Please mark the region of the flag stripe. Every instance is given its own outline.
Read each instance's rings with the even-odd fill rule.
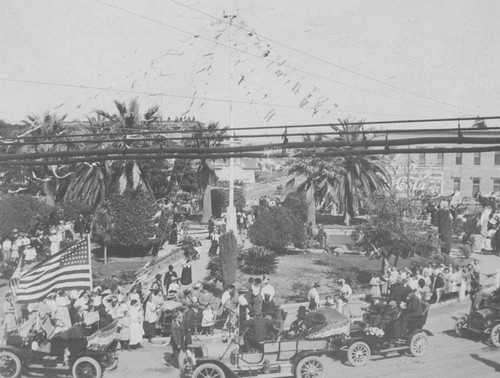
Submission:
[[[18,295],[17,299],[19,303],[27,302],[32,301],[37,301],[42,299],[51,292],[64,289],[89,289],[89,275],[82,275],[84,276],[62,279],[55,281],[41,289],[34,292],[23,292],[20,290],[18,290]]]
[[[63,269],[59,269],[50,273],[50,274],[39,277],[36,281],[26,282],[23,277],[22,282],[18,285],[20,289],[21,288],[25,288],[32,287],[38,285],[43,285],[52,280],[66,273],[77,273],[80,271],[88,272],[88,269],[82,268],[77,266],[75,267],[68,267]]]
[[[59,290],[89,289],[92,282],[90,260],[88,254],[88,238],[44,260],[28,271],[20,274],[17,285],[17,303],[28,303],[42,300],[50,293]]]
[[[73,276],[81,275],[82,273],[85,277],[89,274],[88,270],[83,269],[73,269],[69,270],[67,269],[56,272],[49,277],[45,278],[45,277],[39,281],[32,283],[27,284],[22,281],[18,286],[18,292],[22,292],[26,290],[30,290],[30,292],[34,292],[33,289],[36,288],[43,288],[43,287],[51,284],[55,279],[59,279],[69,274]]]

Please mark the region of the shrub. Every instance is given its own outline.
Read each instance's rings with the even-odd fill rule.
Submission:
[[[238,261],[239,247],[234,233],[235,232],[231,231],[220,236],[219,241],[220,264],[221,266],[221,276],[224,287],[225,287],[229,284],[234,284],[236,280],[236,274],[238,266]]]
[[[153,224],[152,220],[156,212],[153,196],[147,192],[141,191],[133,192],[128,190],[122,195],[117,195],[111,196],[108,200],[101,203],[96,210],[94,221],[93,236],[99,243],[108,245],[121,254],[124,255],[135,253],[139,251],[143,252],[154,244],[157,227]]]
[[[278,265],[279,260],[277,256],[271,251],[264,247],[258,246],[252,248],[243,254],[243,258],[241,270],[245,273],[253,275],[268,275],[276,272]]]
[[[282,252],[289,244],[293,243],[297,225],[294,223],[294,219],[292,218],[288,209],[284,207],[275,206],[270,208],[264,209],[258,213],[256,220],[249,230],[249,236],[252,244],[265,247],[275,252]]]
[[[8,196],[0,200],[0,238],[4,238],[10,234],[15,227],[21,232],[25,232],[32,235],[37,229],[48,231],[49,227],[56,224],[58,220],[55,214],[55,208],[48,206],[42,201],[35,197],[27,195],[18,195],[14,196]]]
[[[220,217],[223,212],[225,212],[229,203],[229,188],[216,188],[211,190],[212,208],[212,213],[216,218]],[[246,199],[244,189],[241,187],[234,187],[234,206],[236,207],[237,211],[241,211],[246,205]]]
[[[309,292],[312,288],[313,286],[310,282],[294,281],[291,288],[292,292],[296,293],[297,296],[299,296],[307,298]]]

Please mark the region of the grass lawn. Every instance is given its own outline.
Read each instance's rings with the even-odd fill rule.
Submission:
[[[318,281],[321,285],[319,291],[321,296],[335,292],[337,289],[336,281],[341,278],[345,278],[355,280],[353,287],[355,294],[368,292],[371,288],[369,282],[372,274],[380,272],[381,268],[382,260],[371,260],[364,255],[358,254],[341,254],[337,257],[335,254],[331,259],[331,266],[329,265],[330,259],[329,255],[316,253],[299,253],[280,256],[279,265],[276,273],[270,275],[271,283],[274,287],[276,291],[276,296],[281,303],[292,301],[292,297],[300,293],[295,290],[299,284],[308,285],[307,292],[314,282]],[[403,268],[409,266],[411,259],[400,259],[398,263],[398,268]],[[238,282],[242,284],[247,281],[250,276],[245,274],[238,275]],[[389,261],[392,265],[393,260]]]

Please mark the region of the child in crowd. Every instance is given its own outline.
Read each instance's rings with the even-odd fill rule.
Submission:
[[[202,314],[202,324],[201,322],[202,332],[200,333],[207,335],[213,335],[214,317],[214,313],[211,305],[209,304],[210,305],[205,305],[205,307]]]

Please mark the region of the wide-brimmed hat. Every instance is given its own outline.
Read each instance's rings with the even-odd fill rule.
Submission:
[[[107,289],[102,292],[102,296],[106,296],[111,294],[112,293],[111,290]]]

